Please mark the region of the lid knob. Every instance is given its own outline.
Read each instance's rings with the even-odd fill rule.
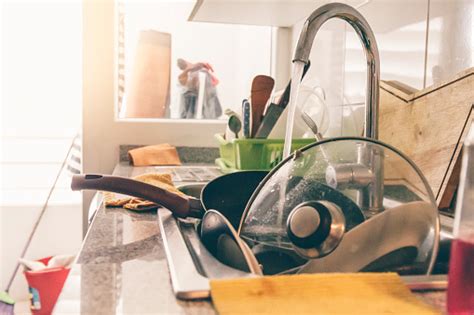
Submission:
[[[291,211],[287,221],[287,233],[289,238],[298,254],[306,258],[316,258],[325,256],[335,249],[341,240],[345,230],[345,221],[343,213],[338,206],[331,202],[325,201],[309,201],[300,204]]]

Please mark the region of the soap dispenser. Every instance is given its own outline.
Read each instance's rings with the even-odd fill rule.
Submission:
[[[447,298],[448,314],[474,314],[474,122],[464,143],[460,180],[458,191],[453,230],[453,235],[454,239],[451,246],[451,251],[449,269]]]

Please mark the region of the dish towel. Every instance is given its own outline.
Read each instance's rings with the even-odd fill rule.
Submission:
[[[165,143],[165,144],[152,145],[130,150],[128,153],[131,164],[135,166],[165,165],[182,165],[178,155],[177,151],[175,147],[169,144]]]
[[[210,281],[212,301],[220,315],[236,314],[360,314],[441,314],[430,306],[418,299],[404,284],[396,273],[351,273],[347,274],[339,273],[326,274],[312,274],[273,276],[250,278],[215,280]]]
[[[160,206],[150,201],[139,198],[116,194],[111,192],[103,192],[104,196],[104,202],[106,207],[122,207],[126,209],[137,211],[144,211],[157,209]],[[173,184],[171,174],[164,173],[166,174],[147,173],[149,174],[144,174],[134,177],[133,179],[153,185],[159,187],[163,189],[183,196],[187,196],[176,188]]]

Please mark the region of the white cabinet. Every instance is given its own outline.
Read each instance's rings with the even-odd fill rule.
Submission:
[[[193,10],[189,18],[190,21],[256,25],[263,25],[279,27],[291,27],[300,21],[306,18],[317,8],[327,3],[337,1],[319,0],[255,0],[251,1],[247,0],[197,0]],[[339,2],[343,2],[357,7],[357,6],[370,1],[358,0],[340,0]]]

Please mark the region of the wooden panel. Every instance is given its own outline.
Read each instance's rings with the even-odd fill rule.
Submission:
[[[169,105],[170,95],[171,57],[171,34],[150,30],[140,31],[140,36],[138,44],[136,48],[135,56],[131,78],[129,83],[128,94],[126,98],[126,118],[161,118],[166,117]]]
[[[460,177],[460,171],[462,152],[462,148],[464,140],[471,127],[471,124],[474,120],[474,104],[472,104],[470,112],[466,120],[450,164],[442,183],[440,188],[440,192],[437,197],[438,203],[440,209],[448,209],[453,203],[453,198],[457,189]]]
[[[474,96],[474,67],[464,71],[451,80],[424,90],[411,93],[397,85],[389,82],[381,82],[380,97],[380,110],[379,131],[381,140],[396,147],[411,158],[418,166],[426,177],[435,195],[439,205],[442,199],[444,205],[449,204],[454,192],[453,185],[456,185],[455,176],[455,166],[458,159],[464,137],[473,118]],[[398,170],[388,170],[394,172]]]

